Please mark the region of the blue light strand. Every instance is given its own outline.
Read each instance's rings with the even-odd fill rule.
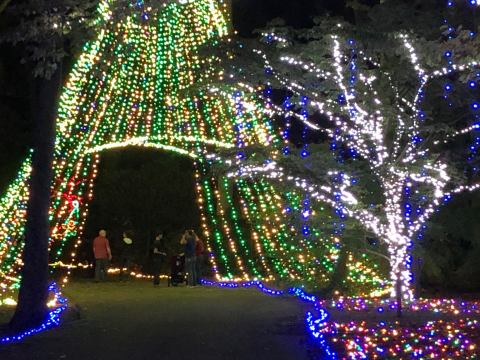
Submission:
[[[320,346],[325,352],[329,359],[338,359],[337,355],[330,347],[327,342],[327,340],[321,329],[327,326],[328,313],[323,309],[319,309],[319,316],[315,317],[312,312],[308,311],[306,314],[306,319],[307,329],[312,337],[317,340],[317,341]]]
[[[282,296],[289,294],[314,306],[314,312],[310,311],[306,313],[305,319],[307,330],[308,332],[326,354],[328,359],[338,359],[337,355],[330,347],[327,342],[327,339],[321,330],[327,326],[327,320],[329,316],[328,312],[324,309],[319,307],[318,300],[316,296],[306,293],[303,289],[295,287],[290,288],[286,291],[272,289],[265,286],[261,281],[255,280],[241,283],[233,282],[218,282],[201,279],[201,285],[234,289],[255,287],[264,293],[271,296]],[[315,311],[317,315],[313,315]]]
[[[0,339],[0,344],[5,344],[17,342],[21,341],[27,337],[40,333],[49,329],[60,325],[61,316],[64,311],[68,308],[68,302],[67,298],[63,297],[56,283],[51,283],[48,288],[48,291],[54,294],[56,300],[60,305],[60,306],[48,312],[47,316],[45,320],[42,324],[37,327],[24,331],[17,335],[7,336]]]
[[[280,296],[284,295],[284,292],[280,290],[277,290],[266,287],[263,283],[257,280],[250,281],[241,283],[231,282],[217,282],[201,279],[202,285],[209,286],[214,286],[224,288],[245,288],[256,287],[261,291],[269,295],[274,296]]]
[[[329,346],[325,335],[323,329],[328,325],[327,321],[329,317],[329,313],[325,309],[320,307],[316,296],[306,293],[303,289],[297,288],[289,288],[288,293],[304,301],[313,305],[317,315],[315,316],[311,310],[306,313],[305,319],[307,330],[312,338],[316,340],[327,356],[331,359],[337,359],[337,355]]]
[[[478,154],[478,149],[480,146],[480,137],[476,136],[474,140],[469,146],[467,152],[467,160],[469,163],[473,161]],[[445,19],[444,22],[448,29],[448,40],[452,40],[455,36],[456,31],[455,27],[451,25],[448,19]],[[444,56],[447,61],[449,67],[449,71],[453,72],[452,68],[454,51],[448,50],[444,54]],[[480,104],[474,100],[470,105],[471,109],[474,113],[474,125],[478,122],[478,114],[475,114],[480,108]],[[444,98],[448,100],[448,95],[453,89],[452,85],[448,83],[444,84],[445,92]],[[474,90],[477,86],[477,82],[473,79],[468,81],[468,89]],[[474,6],[480,6],[480,0],[466,0],[467,4]],[[455,1],[449,0],[447,2],[447,7],[452,8],[456,5]],[[471,169],[474,174],[478,173],[479,169],[475,164],[472,164]],[[476,32],[472,30],[470,32],[470,37],[476,36]],[[450,102],[448,106],[453,106]]]

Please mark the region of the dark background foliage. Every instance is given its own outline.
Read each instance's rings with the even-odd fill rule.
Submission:
[[[157,234],[162,232],[166,237],[166,246],[169,254],[177,254],[181,251],[179,243],[181,235],[186,229],[198,229],[200,217],[196,200],[193,163],[191,159],[177,155],[153,150],[133,148],[122,150],[114,150],[104,153],[101,158],[100,167],[84,235],[84,244],[80,258],[91,258],[91,242],[100,229],[106,229],[108,234],[115,263],[118,259],[121,249],[122,236],[125,231],[133,241],[133,258],[136,263],[146,263],[151,251],[151,246]]]

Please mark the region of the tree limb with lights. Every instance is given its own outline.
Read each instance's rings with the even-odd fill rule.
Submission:
[[[479,189],[476,160],[469,155],[470,164],[462,165],[458,158],[460,151],[455,143],[457,139],[470,136],[480,129],[478,93],[480,64],[476,37],[465,31],[449,44],[441,40],[428,41],[407,31],[387,35],[391,49],[383,50],[398,57],[396,70],[391,64],[383,65],[378,54],[370,58],[358,43],[348,37],[348,25],[336,24],[339,35],[328,36],[301,35],[311,43],[306,46],[295,46],[287,34],[292,30],[266,31],[262,35],[266,47],[258,44],[250,47],[262,64],[267,78],[266,84],[258,85],[258,74],[250,81],[251,69],[238,62],[232,66],[231,79],[242,79],[238,84],[242,89],[264,95],[266,111],[277,122],[286,121],[278,127],[285,141],[281,147],[271,147],[265,150],[253,149],[240,158],[226,154],[222,161],[235,169],[226,172],[232,177],[262,177],[286,186],[293,186],[309,194],[312,198],[332,206],[340,217],[356,219],[386,245],[391,269],[392,295],[399,301],[413,299],[411,263],[411,250],[416,239],[422,236],[428,222],[441,206],[455,195]],[[317,135],[316,142],[328,142],[331,149],[327,152],[307,143],[296,144],[289,137],[294,122],[301,124]],[[456,113],[439,114],[439,110],[424,110],[430,107],[443,109],[434,97],[440,95]],[[453,51],[446,46],[462,48],[465,62],[457,64],[451,61]],[[454,83],[468,90],[454,106],[452,98]],[[332,18],[317,22],[318,29],[332,28]],[[436,62],[428,50],[445,51]],[[287,94],[282,103],[277,100],[280,90]],[[417,47],[424,45],[427,50],[418,52]],[[333,155],[336,164],[325,160]],[[241,53],[234,46],[232,52]]]

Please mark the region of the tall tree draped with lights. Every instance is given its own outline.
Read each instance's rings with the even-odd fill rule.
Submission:
[[[242,149],[254,145],[265,147],[281,141],[257,96],[231,82],[219,88],[215,85],[225,77],[219,57],[212,53],[205,55],[199,51],[202,46],[216,44],[228,35],[228,12],[226,2],[213,0],[173,1],[163,2],[128,2],[118,11],[118,1],[102,1],[99,7],[99,14],[95,22],[96,38],[86,44],[70,75],[61,95],[57,118],[53,167],[52,197],[49,210],[50,226],[49,256],[51,264],[59,260],[74,262],[88,212],[88,204],[94,194],[94,182],[101,153],[110,149],[135,146],[175,152],[192,159],[195,165],[197,199],[201,215],[202,235],[207,239],[209,258],[215,278],[230,280],[258,278],[265,279],[310,280],[320,284],[328,284],[339,257],[338,245],[340,234],[325,233],[319,226],[306,227],[307,218],[299,228],[292,218],[292,214],[318,213],[325,210],[309,205],[300,192],[277,190],[267,182],[239,179],[217,178],[210,173],[210,166],[220,149],[229,149],[242,158]],[[26,219],[25,208],[31,193],[27,183],[33,167],[29,157],[0,202],[0,266],[4,296],[18,287]],[[386,283],[376,265],[362,255],[349,254],[344,263],[348,276],[345,282],[365,295],[381,292]],[[61,282],[67,283],[70,270]]]
[[[235,62],[230,69],[253,92],[264,92],[267,112],[278,116],[284,144],[265,150],[251,149],[244,160],[235,160],[238,170],[228,173],[233,177],[264,177],[285,187],[293,186],[310,194],[313,199],[330,205],[341,219],[353,218],[384,245],[391,269],[392,295],[412,300],[411,250],[416,240],[420,239],[431,216],[456,194],[479,189],[477,148],[480,113],[478,36],[474,23],[472,30],[456,30],[445,17],[443,37],[423,38],[428,35],[398,30],[382,31],[383,22],[377,22],[371,32],[331,18],[319,19],[314,28],[308,31],[294,31],[277,22],[263,34],[263,44],[252,44],[255,61]],[[392,1],[371,10],[370,16],[384,17],[395,12],[410,11],[409,6]],[[253,70],[257,61],[263,62],[267,85],[258,87],[258,71]],[[300,140],[292,138],[292,128],[299,125],[305,128]],[[478,3],[462,4],[468,11],[477,10]],[[279,91],[287,91],[282,104],[278,101]],[[330,154],[321,146],[315,143],[329,144]],[[314,133],[310,142],[305,134]],[[256,74],[252,81],[249,74]],[[430,17],[431,22],[439,17]],[[439,20],[436,30],[442,25]]]
[[[48,288],[48,252],[50,191],[52,175],[52,163],[54,146],[56,109],[62,76],[62,62],[68,47],[66,45],[67,39],[73,40],[79,32],[79,28],[85,29],[88,25],[89,14],[93,2],[85,1],[80,4],[73,1],[52,2],[36,1],[27,1],[10,4],[10,1],[3,1],[0,5],[0,13],[6,12],[5,18],[9,17],[5,32],[0,38],[1,42],[9,42],[15,45],[21,44],[22,59],[31,70],[32,82],[31,106],[36,109],[31,113],[35,130],[34,151],[29,161],[33,170],[29,182],[31,196],[27,199],[16,199],[23,204],[15,212],[14,222],[20,216],[27,217],[24,234],[25,242],[23,260],[19,258],[11,259],[19,264],[25,263],[22,273],[22,285],[15,314],[10,324],[12,328],[21,329],[42,323],[47,313],[46,304]],[[1,256],[10,257],[3,244],[0,251]],[[7,204],[5,199],[1,199],[2,212]],[[1,228],[5,230],[5,223]],[[26,171],[25,166],[21,171]],[[15,243],[19,241],[17,236]]]

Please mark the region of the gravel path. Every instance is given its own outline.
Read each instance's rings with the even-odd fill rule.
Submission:
[[[60,327],[28,339],[21,344],[7,345],[0,349],[0,360],[51,360],[60,359],[83,360],[105,360],[114,359],[149,360],[160,359],[164,360],[241,359],[301,359],[308,359],[303,324],[304,309],[295,300],[284,298],[273,298],[252,289],[184,288],[153,287],[150,283],[133,281],[125,283],[75,283],[69,286],[65,292],[71,303],[78,304],[78,312],[70,311],[67,321]]]

